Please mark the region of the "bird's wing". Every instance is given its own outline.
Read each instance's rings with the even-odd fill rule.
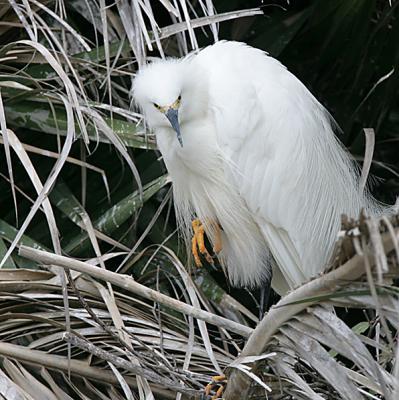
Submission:
[[[320,115],[309,115],[309,109],[314,109],[312,96],[303,85],[278,62],[260,51],[235,42],[223,42],[204,50],[197,58],[202,67],[208,71],[209,97],[220,149],[226,161],[226,176],[240,192],[265,238],[283,276],[291,287],[296,286],[317,272],[327,251],[318,241],[313,224],[322,223],[327,226],[335,216],[323,215],[314,215],[317,202],[323,200],[319,195],[323,188],[312,188],[313,172],[306,169],[319,166],[320,160],[314,166],[310,165],[306,147],[313,144],[307,142],[305,128],[316,130],[320,128],[315,121]],[[313,259],[314,265],[306,265],[308,259]]]

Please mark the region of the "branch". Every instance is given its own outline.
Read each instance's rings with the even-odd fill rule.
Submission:
[[[187,394],[187,395],[192,397],[199,396],[200,392],[196,390],[185,387],[172,380],[165,378],[150,370],[145,369],[138,365],[134,365],[133,363],[126,360],[100,348],[92,343],[89,342],[67,332],[63,333],[63,339],[70,344],[88,352],[103,360],[108,361],[118,368],[132,372],[145,378],[148,380],[168,388],[176,392]]]
[[[252,333],[253,329],[249,327],[192,306],[149,288],[137,282],[130,276],[113,272],[70,258],[25,246],[20,246],[19,255],[28,259],[36,261],[48,265],[54,265],[84,273],[96,278],[107,282],[148,299],[171,308],[182,313],[204,321],[216,326],[232,331],[244,337],[248,337]]]
[[[0,342],[0,355],[6,357],[12,358],[38,366],[44,367],[70,373],[81,378],[85,378],[104,383],[104,382],[115,385],[120,385],[119,381],[113,373],[99,368],[90,366],[87,361],[74,360],[70,360],[66,357],[49,354],[45,352],[28,348],[27,347],[4,342]],[[174,400],[176,398],[176,394],[157,385],[151,385],[151,389],[162,398]],[[126,376],[125,379],[129,386],[137,388],[137,380],[133,377]]]

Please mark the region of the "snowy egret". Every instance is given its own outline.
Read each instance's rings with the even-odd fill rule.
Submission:
[[[188,240],[193,229],[192,249],[196,263],[201,264],[199,253],[212,263],[212,258],[204,244],[204,231],[213,244],[214,249],[232,284],[250,287],[260,286],[272,276],[271,286],[281,295],[322,271],[330,258],[340,225],[341,213],[357,218],[362,208],[374,215],[382,212],[383,208],[378,202],[359,189],[357,168],[334,134],[334,122],[328,113],[303,84],[279,62],[265,53],[242,43],[221,41],[183,59],[169,59],[156,61],[144,67],[136,77],[133,86],[135,101],[141,109],[148,125],[156,134],[157,142],[173,183],[174,199],[179,225]]]

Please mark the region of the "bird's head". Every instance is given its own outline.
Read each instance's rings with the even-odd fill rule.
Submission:
[[[155,130],[158,128],[172,128],[176,132],[177,138],[181,146],[183,146],[183,142],[180,129],[181,125],[190,120],[196,119],[202,111],[200,101],[191,101],[188,99],[197,100],[199,96],[195,96],[197,89],[196,81],[190,72],[187,64],[175,59],[169,59],[156,61],[142,68],[138,73],[133,83],[133,92],[134,100],[141,109],[150,128]],[[190,75],[190,79],[186,78]]]

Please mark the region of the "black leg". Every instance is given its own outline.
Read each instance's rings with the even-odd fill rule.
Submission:
[[[268,305],[271,291],[271,286],[272,274],[270,274],[270,276],[266,279],[268,280],[263,281],[260,288],[260,293],[259,312],[259,320],[261,320],[267,310]]]

